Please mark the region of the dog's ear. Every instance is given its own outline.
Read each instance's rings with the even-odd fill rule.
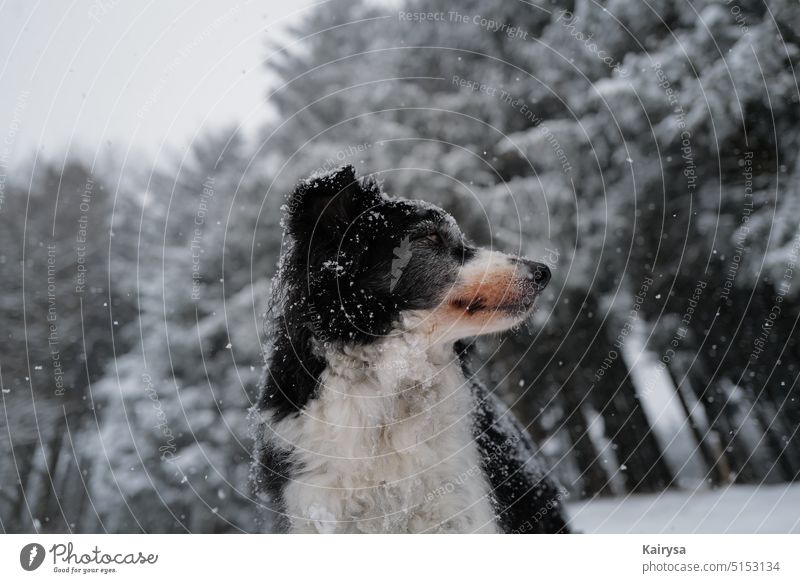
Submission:
[[[314,175],[300,182],[289,197],[286,211],[287,217],[286,225],[290,234],[297,240],[302,240],[340,236],[359,215],[379,203],[381,195],[379,186],[373,179],[359,180],[353,165],[345,165],[324,174]]]

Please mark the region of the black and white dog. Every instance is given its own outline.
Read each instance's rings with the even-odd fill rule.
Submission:
[[[287,202],[284,220],[287,239],[273,293],[272,345],[258,404],[254,481],[281,529],[292,532],[428,533],[433,532],[564,532],[566,527],[560,504],[563,494],[539,467],[530,438],[510,413],[468,370],[463,339],[506,330],[525,320],[536,297],[551,277],[544,264],[470,246],[449,214],[428,203],[385,196],[374,179],[358,179],[351,165],[301,182]]]

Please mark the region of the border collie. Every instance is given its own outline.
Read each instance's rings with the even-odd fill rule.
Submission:
[[[531,440],[506,407],[478,381],[468,368],[466,339],[515,327],[530,315],[535,297],[547,284],[551,273],[542,263],[471,246],[450,214],[426,202],[387,197],[373,178],[358,179],[352,165],[301,181],[284,206],[285,247],[273,288],[271,347],[255,410],[257,425],[254,471],[255,488],[270,511],[276,530],[303,533],[421,533],[566,532],[560,501],[564,494],[539,466]]]

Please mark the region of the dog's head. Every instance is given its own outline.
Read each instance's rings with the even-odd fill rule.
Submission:
[[[366,342],[395,332],[407,332],[407,321],[415,322],[415,331],[425,333],[434,344],[505,330],[524,320],[532,312],[534,300],[551,279],[548,267],[543,264],[470,245],[452,217],[443,210],[426,202],[387,197],[373,179],[357,179],[353,166],[345,166],[327,174],[302,181],[287,202],[285,222],[291,247],[283,259],[281,278],[294,314],[304,314],[305,325],[311,328],[315,337],[324,341]]]

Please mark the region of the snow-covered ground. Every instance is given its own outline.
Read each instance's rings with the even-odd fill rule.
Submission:
[[[800,483],[758,486],[733,486],[720,490],[674,491],[651,495],[632,495],[620,498],[578,502],[567,506],[573,530],[589,533],[800,533]]]

